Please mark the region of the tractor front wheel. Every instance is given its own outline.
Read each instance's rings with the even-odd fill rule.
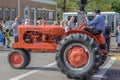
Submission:
[[[99,50],[98,44],[93,40],[94,39],[84,34],[80,34],[78,33],[76,34],[72,34],[66,37],[66,38],[61,41],[57,49],[56,58],[57,64],[61,71],[66,74],[69,78],[76,79],[86,79],[90,77],[96,72],[98,71],[99,65],[101,62],[101,52]]]
[[[26,66],[29,65],[29,64],[31,60],[31,56],[29,50],[23,50],[25,53],[27,57],[27,59],[26,63],[27,61]]]
[[[26,67],[28,63],[27,60],[28,62],[28,58],[26,54],[23,50],[12,50],[8,55],[8,62],[12,68],[13,67],[15,69],[22,69]]]

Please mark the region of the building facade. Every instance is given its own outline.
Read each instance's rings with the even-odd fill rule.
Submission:
[[[35,17],[43,19],[41,18],[43,18],[47,20],[56,20],[56,13],[57,15],[56,11],[57,7],[57,3],[51,0],[0,0],[0,20],[13,20],[16,18],[14,17],[20,16],[21,19],[25,19],[27,18],[34,19],[34,14],[35,14],[34,12],[36,11],[37,16]]]

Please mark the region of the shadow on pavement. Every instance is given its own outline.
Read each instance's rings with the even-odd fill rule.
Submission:
[[[99,77],[92,77],[89,79],[87,80],[120,80],[120,70],[118,69],[109,69],[104,75],[101,79],[101,74],[97,76]]]
[[[42,67],[27,67],[26,70],[39,70],[52,71],[61,71],[57,68],[47,67],[48,68]]]
[[[120,53],[117,49],[111,49],[110,52],[113,53]]]
[[[120,80],[120,70],[118,69],[109,69],[102,79],[100,80]]]

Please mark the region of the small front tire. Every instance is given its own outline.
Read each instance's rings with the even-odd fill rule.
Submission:
[[[8,62],[11,67],[15,69],[24,69],[26,66],[27,65],[27,61],[28,57],[26,55],[24,51],[20,50],[15,49],[17,50],[12,50],[8,55]]]

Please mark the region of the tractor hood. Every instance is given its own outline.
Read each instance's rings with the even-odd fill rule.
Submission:
[[[58,36],[64,33],[65,31],[62,27],[58,26],[45,26],[41,25],[37,26],[31,25],[21,25],[20,27],[19,25],[18,34],[24,33],[28,31],[32,31],[39,32],[43,34],[49,35]]]

